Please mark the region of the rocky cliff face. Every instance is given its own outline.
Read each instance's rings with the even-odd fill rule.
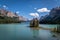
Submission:
[[[45,16],[40,19],[40,23],[44,23],[55,24],[60,24],[60,7],[58,7],[51,9],[50,13],[48,14],[50,15]]]
[[[11,22],[15,22],[26,21],[24,17],[22,16],[18,16],[17,13],[15,13],[2,9],[0,9],[0,22],[6,22],[4,23],[8,22],[7,23]]]
[[[6,15],[8,11],[3,9],[0,9],[0,16],[6,16]]]

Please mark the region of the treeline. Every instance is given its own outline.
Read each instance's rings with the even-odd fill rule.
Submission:
[[[20,23],[25,21],[25,20],[23,16],[18,16],[18,15],[15,11],[15,13],[4,9],[0,9],[0,23]]]
[[[14,17],[13,18],[9,17],[4,16],[6,17],[4,17],[0,16],[0,23],[21,23],[21,21],[20,21]]]

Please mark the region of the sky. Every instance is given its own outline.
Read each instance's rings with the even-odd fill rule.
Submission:
[[[10,11],[15,12],[19,15],[29,19],[31,19],[35,17],[41,18],[39,17],[43,16],[48,15],[51,9],[55,7],[60,6],[60,0],[0,0],[0,8],[5,8],[5,9]]]

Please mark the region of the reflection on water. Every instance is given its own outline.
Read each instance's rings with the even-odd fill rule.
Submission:
[[[31,32],[32,32],[34,38],[38,37],[39,35],[39,29],[37,29],[31,28]]]
[[[51,36],[52,36],[50,32],[52,31],[42,29],[38,28],[40,29],[36,28],[30,28],[30,30],[32,33],[34,40],[38,40],[36,39],[41,40],[52,40]]]
[[[60,25],[57,26],[57,31],[60,32]]]
[[[0,24],[0,40],[6,40],[4,39],[9,40],[60,40],[60,33],[53,32],[49,30],[42,29],[34,28],[26,27],[30,24],[26,23],[22,23],[20,24]],[[41,27],[48,28],[53,28],[59,26],[60,26],[60,25],[52,25],[44,24],[40,24]]]
[[[54,37],[54,40],[60,40],[60,33],[55,32],[51,32],[52,36],[53,39]]]
[[[60,40],[60,25],[58,25],[54,28],[56,28],[57,32],[53,31],[55,32],[51,32],[53,38],[57,39],[55,40]]]

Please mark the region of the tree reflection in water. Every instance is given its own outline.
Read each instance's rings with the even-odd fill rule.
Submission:
[[[57,28],[57,32],[59,32],[60,34],[60,25],[58,25]]]
[[[50,33],[52,33],[52,37],[53,37],[58,40],[60,40],[60,25],[57,25],[56,30],[55,28],[56,31]]]
[[[37,28],[31,28],[32,33],[33,37],[33,38],[37,38],[39,35],[39,29]]]

